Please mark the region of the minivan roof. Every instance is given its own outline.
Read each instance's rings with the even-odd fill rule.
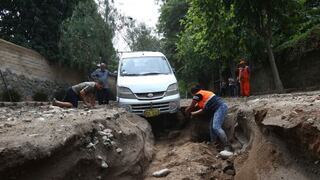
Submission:
[[[140,51],[138,52],[128,52],[122,53],[121,58],[128,58],[135,57],[150,56],[164,56],[161,52],[157,52],[145,51]]]

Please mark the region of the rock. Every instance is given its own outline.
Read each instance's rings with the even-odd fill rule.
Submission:
[[[31,120],[33,119],[23,119],[23,122],[28,122],[28,123],[33,121]]]
[[[51,113],[47,114],[43,114],[42,116],[47,117],[45,118],[51,117],[55,114],[49,114]]]
[[[225,175],[226,174],[233,176],[235,175],[235,170],[231,169],[229,169],[225,171]]]
[[[110,129],[104,129],[103,131],[106,133],[112,133],[112,130]]]
[[[216,163],[218,164],[215,164],[211,166],[213,169],[214,170],[219,169],[223,168],[222,167],[221,163]]]
[[[223,162],[221,166],[223,168],[221,168],[224,172],[228,170],[229,169],[234,169],[233,163],[229,161],[224,161],[226,162]]]
[[[4,119],[0,119],[1,146],[0,151],[1,156],[0,161],[5,163],[0,163],[0,179],[37,179],[38,172],[46,172],[46,179],[54,179],[58,177],[61,179],[83,178],[88,179],[123,179],[137,179],[137,177],[143,177],[143,170],[147,168],[152,158],[153,152],[154,138],[150,125],[146,120],[139,116],[126,117],[126,115],[116,120],[106,121],[104,115],[113,109],[100,108],[94,109],[91,114],[87,114],[87,117],[79,115],[81,112],[88,113],[80,107],[71,112],[67,113],[63,108],[56,112],[51,111],[49,106],[38,107],[32,106],[23,107],[0,108],[0,117],[4,116]],[[45,164],[24,169],[24,173],[19,173],[22,165],[41,161],[47,161]],[[54,163],[63,164],[61,171],[57,172],[54,168],[50,168]],[[71,159],[78,163],[69,163],[64,161],[67,159]],[[95,164],[96,168],[87,168],[88,164]],[[16,121],[7,121],[8,117],[16,118]],[[129,143],[135,146],[124,146]],[[107,142],[108,147],[101,143]],[[9,112],[13,116],[6,116]],[[61,155],[61,151],[68,151]],[[76,156],[72,153],[68,152],[75,152]],[[113,137],[115,140],[108,138]],[[116,112],[118,108],[114,108]],[[63,120],[59,119],[63,116]],[[26,122],[32,121],[28,124]]]
[[[107,133],[103,131],[98,131],[98,134],[102,136],[107,136]]]
[[[170,173],[172,172],[167,168],[160,170],[153,173],[152,175],[155,177],[165,177]]]
[[[98,124],[100,128],[100,130],[101,130],[105,129],[104,125],[100,123]]]
[[[180,134],[182,132],[178,131],[172,131],[168,134],[168,138],[171,139],[177,138]]]
[[[12,127],[16,124],[12,123],[6,123],[5,122],[4,127]]]
[[[312,124],[314,123],[314,119],[313,118],[309,118],[307,121],[307,123]]]
[[[106,136],[102,136],[102,139],[105,141],[110,141],[110,139]]]
[[[96,158],[100,160],[103,160],[102,156],[98,155]]]
[[[38,121],[45,121],[45,118],[41,117],[37,118]]]
[[[93,148],[91,147],[95,148],[95,143],[94,145],[91,141],[86,147],[87,148]]]
[[[27,136],[30,136],[28,137],[40,136],[40,134],[31,134]]]
[[[117,148],[116,151],[117,153],[121,153],[122,151],[122,149],[121,148]]]
[[[6,120],[9,121],[14,121],[14,118],[12,117],[10,117]]]
[[[301,109],[295,109],[296,114],[297,113],[300,113],[304,111]]]
[[[102,160],[101,165],[101,167],[105,169],[109,167],[107,163],[106,162]]]
[[[113,138],[114,137],[113,134],[109,133],[105,134],[109,137],[107,138]]]

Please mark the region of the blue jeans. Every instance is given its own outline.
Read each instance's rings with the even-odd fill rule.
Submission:
[[[225,146],[229,145],[227,137],[225,132],[222,128],[222,125],[224,121],[226,113],[227,113],[228,109],[227,105],[225,103],[221,103],[217,109],[215,111],[212,117],[212,119],[210,123],[210,134],[211,142],[215,142],[217,140],[217,136],[223,144]]]

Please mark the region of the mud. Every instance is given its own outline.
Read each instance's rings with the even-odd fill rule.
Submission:
[[[247,98],[225,99],[229,107],[229,110],[224,127],[235,151],[235,156],[228,159],[224,159],[217,157],[218,153],[217,148],[207,142],[209,138],[208,126],[209,122],[206,117],[200,117],[196,119],[189,120],[187,127],[179,131],[178,136],[174,138],[170,138],[170,133],[163,133],[155,145],[155,154],[152,162],[145,174],[145,179],[157,179],[151,175],[154,172],[162,169],[167,168],[171,171],[167,176],[161,179],[260,179],[319,179],[320,175],[319,151],[320,115],[320,99],[319,92],[310,92],[308,93],[303,93],[263,96],[259,96]],[[181,106],[185,107],[191,101],[184,101]]]
[[[138,116],[126,112],[113,106],[99,107],[95,109],[85,109],[69,110],[56,108],[46,104],[33,104],[28,103],[12,104],[0,103],[0,137],[0,179],[126,179],[159,179],[151,175],[155,172],[167,168],[170,172],[160,179],[196,179],[290,179],[299,180],[320,178],[320,91],[315,92],[275,95],[256,96],[248,98],[225,99],[229,109],[224,126],[235,153],[233,157],[225,158],[218,156],[219,148],[209,143],[208,117],[204,116],[192,119],[185,118],[182,113],[145,120]],[[182,105],[182,110],[189,104],[191,100],[183,100]]]

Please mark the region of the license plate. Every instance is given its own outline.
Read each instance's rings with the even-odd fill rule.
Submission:
[[[147,117],[151,117],[158,116],[160,113],[159,109],[153,108],[152,109],[148,109],[144,111],[144,116]]]

